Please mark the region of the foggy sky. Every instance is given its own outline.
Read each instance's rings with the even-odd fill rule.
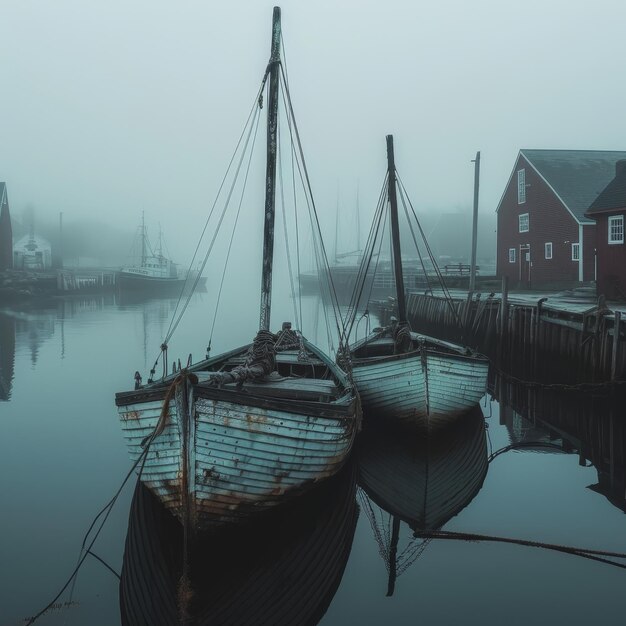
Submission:
[[[520,148],[623,150],[624,83],[621,68],[626,5],[620,0],[441,1],[437,2],[283,1],[283,29],[291,91],[316,198],[325,230],[333,230],[337,197],[352,212],[358,184],[364,231],[375,204],[385,168],[385,134],[394,133],[397,166],[418,211],[470,211],[472,196],[474,154],[482,150],[480,211],[493,214]],[[188,260],[268,61],[272,2],[234,0],[222,3],[194,0],[177,3],[141,0],[108,2],[8,0],[3,3],[1,48],[2,70],[0,180],[6,181],[12,213],[32,204],[38,216],[64,214],[65,222],[91,217],[135,229],[143,209],[153,224],[161,222],[173,254]]]

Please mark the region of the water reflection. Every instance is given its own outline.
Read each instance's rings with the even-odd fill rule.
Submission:
[[[123,625],[149,624],[153,626],[180,624],[316,624],[324,615],[339,585],[351,550],[358,514],[356,499],[356,466],[352,463],[336,477],[288,507],[274,513],[265,514],[251,527],[226,530],[212,536],[198,536],[191,549],[189,584],[181,584],[183,569],[183,530],[181,524],[169,514],[146,488],[138,484],[132,501],[120,587],[120,603]]]
[[[10,400],[15,380],[15,364],[16,354],[26,353],[33,368],[37,366],[41,347],[58,335],[59,353],[60,358],[66,358],[65,322],[80,316],[89,316],[106,309],[124,311],[129,310],[141,312],[141,327],[139,331],[143,336],[144,365],[148,365],[147,353],[163,336],[166,324],[175,309],[177,298],[161,299],[147,296],[140,299],[136,298],[130,304],[122,294],[108,293],[110,294],[75,296],[28,303],[20,308],[5,308],[0,311],[0,401]]]
[[[396,580],[422,553],[429,541],[418,538],[420,531],[438,529],[468,505],[482,486],[488,467],[484,416],[479,406],[445,431],[418,437],[402,431],[385,430],[372,424],[362,432],[359,448],[359,483],[361,500],[389,574],[387,595],[393,595]],[[399,549],[401,521],[414,531],[403,549]]]
[[[15,321],[13,317],[4,314],[0,314],[0,401],[9,401],[11,394],[14,374],[16,338]]]
[[[598,483],[588,487],[606,496],[611,503],[626,512],[626,431],[622,414],[624,397],[607,391],[597,390],[593,392],[567,391],[515,384],[498,376],[494,382],[494,398],[500,402],[501,423],[508,427],[512,441],[548,442],[559,447],[566,452],[578,452],[581,466],[589,462],[597,469]]]

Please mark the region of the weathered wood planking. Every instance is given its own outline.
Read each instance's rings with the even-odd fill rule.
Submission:
[[[429,431],[446,426],[478,403],[487,390],[488,360],[474,356],[462,356],[423,347],[407,354],[356,359],[352,360],[352,374],[360,394],[363,409],[367,415],[413,424]]]
[[[452,341],[462,341],[488,355],[493,362],[509,373],[524,379],[563,384],[602,383],[626,380],[626,354],[623,322],[619,322],[620,328],[618,341],[614,340],[615,313],[624,307],[606,308],[601,301],[595,307],[592,302],[567,302],[548,294],[507,294],[506,299],[494,294],[475,294],[469,299],[459,291],[451,307],[442,296],[410,293],[407,302],[408,317],[412,327],[428,334]],[[393,304],[382,306],[380,310],[382,324],[393,314]],[[459,325],[458,319],[468,320],[464,328]]]

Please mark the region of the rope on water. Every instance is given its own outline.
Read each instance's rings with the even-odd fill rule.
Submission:
[[[76,566],[60,590],[52,600],[26,623],[26,626],[30,626],[54,605],[68,587],[74,580],[87,557],[92,553],[92,549],[109,516],[116,501],[125,485],[140,462],[145,463],[145,458],[149,449],[149,445],[143,451],[139,457],[133,464],[114,496],[101,510],[95,517],[85,535],[82,544],[79,558]],[[90,534],[99,518],[104,515],[104,516],[93,538],[89,543],[88,547],[85,548]]]
[[[528,547],[540,548],[569,554],[596,561],[626,570],[626,563],[620,563],[610,559],[626,559],[626,553],[599,550],[569,546],[530,540],[472,533],[438,530],[419,530],[414,532],[414,537],[428,539],[443,539],[476,542],[487,542],[508,543]]]
[[[101,562],[119,578],[118,574],[107,564],[93,552],[93,547],[101,532],[121,492],[137,467],[140,466],[137,481],[141,479],[147,456],[151,445],[154,440],[163,430],[165,426],[170,402],[176,389],[187,377],[193,384],[197,383],[197,377],[187,370],[183,370],[172,383],[167,391],[159,420],[152,433],[142,441],[143,450],[131,467],[114,495],[100,511],[95,516],[83,538],[77,564],[60,590],[50,602],[27,622],[25,626],[30,626],[53,606],[65,591],[75,580],[78,573],[89,554]],[[89,537],[101,516],[102,520],[93,537],[89,542]]]

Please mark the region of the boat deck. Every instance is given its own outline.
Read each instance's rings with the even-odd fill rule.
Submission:
[[[338,389],[333,380],[307,378],[283,377],[275,373],[263,379],[246,381],[243,385],[242,390],[258,395],[287,399],[328,402],[338,397]],[[209,381],[210,373],[202,372],[198,374],[200,384]],[[238,384],[235,383],[227,383],[223,387],[235,389]]]

